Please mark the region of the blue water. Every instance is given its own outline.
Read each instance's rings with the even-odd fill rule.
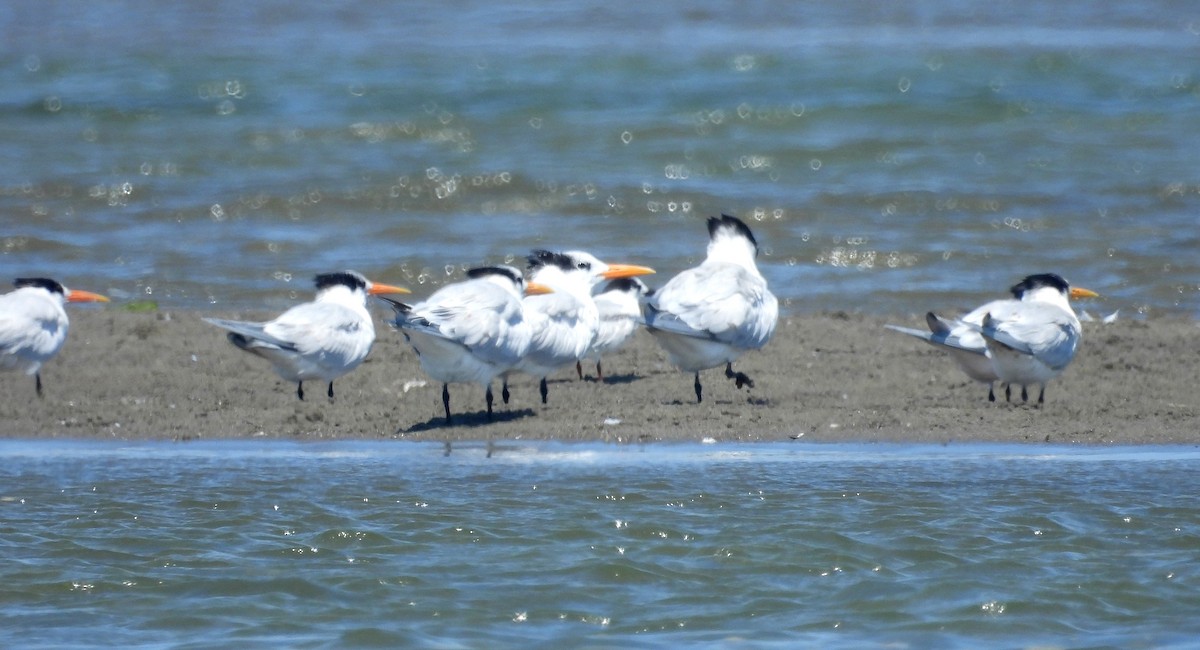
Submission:
[[[1009,3],[955,1],[796,3],[447,2],[52,2],[15,0],[0,12],[0,276],[42,275],[114,296],[116,305],[150,299],[164,309],[280,309],[309,294],[312,274],[350,267],[424,295],[477,263],[518,260],[532,247],[585,248],[609,260],[655,265],[659,284],[703,255],[703,216],[726,211],[746,218],[760,238],[762,270],[790,313],[837,308],[893,314],[976,306],[1031,272],[1054,271],[1105,296],[1090,311],[1200,316],[1200,11],[1194,1]],[[134,445],[0,441],[0,647],[730,647],[1192,647],[1199,635],[1199,456],[1194,448],[925,447],[788,445],[623,447],[549,444],[445,449],[421,444],[245,442]]]
[[[1195,225],[1200,208],[1200,14],[1192,1],[1013,3],[924,0],[880,7],[876,2],[636,3],[570,2],[336,3],[315,2],[83,3],[17,0],[0,14],[0,277],[35,274],[111,294],[121,302],[151,299],[164,308],[281,308],[309,294],[312,274],[349,267],[425,293],[480,263],[519,259],[533,247],[586,248],[610,260],[650,264],[666,276],[695,262],[705,247],[702,217],[724,211],[750,220],[763,244],[762,267],[789,312],[838,309],[907,313],[970,307],[997,295],[1027,273],[1053,271],[1106,297],[1085,307],[1097,313],[1200,315],[1200,242]]]
[[[1193,647],[1200,630],[1200,506],[1200,451],[1192,447],[920,446],[786,444],[625,446],[543,443],[453,447],[413,443],[337,442],[105,443],[2,441],[0,449],[0,644],[6,647],[533,647],[1156,647]]]

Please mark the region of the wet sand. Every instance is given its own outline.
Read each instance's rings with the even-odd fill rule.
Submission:
[[[1071,367],[1047,389],[1045,406],[986,401],[987,388],[966,379],[946,355],[917,340],[883,329],[884,322],[922,327],[920,314],[888,318],[838,313],[783,317],[772,342],[762,351],[747,354],[734,366],[754,379],[756,386],[739,390],[716,369],[702,373],[705,401],[696,405],[690,376],[672,369],[650,335],[640,331],[622,351],[603,360],[607,381],[594,382],[595,367],[585,363],[586,380],[578,380],[572,367],[551,378],[548,406],[540,404],[535,380],[521,375],[512,381],[512,403],[501,405],[498,384],[496,421],[487,423],[481,387],[451,385],[451,405],[458,417],[454,426],[443,426],[440,384],[426,379],[404,338],[377,319],[377,342],[368,361],[335,383],[336,401],[329,403],[323,382],[306,383],[306,402],[296,399],[294,384],[279,379],[265,361],[234,349],[219,329],[200,321],[201,314],[250,319],[267,314],[171,312],[134,313],[110,309],[73,309],[70,337],[61,354],[42,368],[45,397],[36,398],[33,378],[12,372],[0,373],[0,437],[193,440],[231,438],[465,440],[559,439],[615,442],[728,440],[749,441],[1040,442],[1097,444],[1200,443],[1200,325],[1188,319],[1122,320],[1112,324],[1084,323],[1083,347]]]

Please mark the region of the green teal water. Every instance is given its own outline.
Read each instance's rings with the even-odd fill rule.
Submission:
[[[13,648],[408,647],[825,647],[834,648],[1117,647],[1194,648],[1200,599],[1200,507],[1196,506],[1200,453],[1184,447],[922,446],[781,444],[609,446],[542,443],[453,447],[408,443],[328,443],[248,442],[139,444],[3,441],[0,455],[0,645]]]

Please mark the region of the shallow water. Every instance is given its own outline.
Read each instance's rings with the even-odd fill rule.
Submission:
[[[596,2],[435,3],[416,10],[405,3],[361,2],[348,6],[303,0],[261,3],[94,3],[14,2],[0,17],[0,276],[47,275],[124,300],[151,299],[164,308],[279,308],[310,293],[309,279],[317,272],[350,267],[425,292],[479,263],[521,258],[532,246],[590,249],[608,259],[654,265],[666,276],[697,261],[706,242],[701,217],[726,211],[751,220],[762,244],[764,272],[790,311],[842,309],[897,313],[973,306],[1000,293],[1028,272],[1055,271],[1106,296],[1091,312],[1199,314],[1200,129],[1200,15],[1191,1],[1010,3],[923,0],[889,9],[867,2],[797,3],[772,0],[732,10],[727,3],[647,4]]]
[[[506,443],[491,450],[480,444],[445,449],[433,444],[354,442],[101,443],[0,441],[0,645],[7,647],[212,647],[251,644],[267,647],[419,646],[424,647],[968,647],[1190,647],[1200,630],[1194,614],[1200,606],[1200,508],[1196,507],[1200,453],[1192,447],[1099,448],[968,445],[950,447],[804,444],[622,446]]]

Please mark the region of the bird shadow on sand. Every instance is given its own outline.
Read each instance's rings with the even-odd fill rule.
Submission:
[[[480,411],[468,413],[454,414],[451,425],[446,424],[445,418],[440,416],[432,418],[424,422],[417,423],[406,429],[402,428],[397,430],[397,434],[426,432],[456,428],[474,428],[485,427],[491,424],[514,421],[538,415],[533,409],[524,409],[495,412],[490,420],[485,411]]]
[[[763,407],[771,406],[772,402],[769,398],[750,395],[746,395],[743,399],[720,397],[722,398],[710,397],[706,395],[704,401],[705,404],[711,404],[725,406],[745,403],[744,404]],[[690,400],[678,399],[667,400],[661,401],[659,404],[673,406],[694,406],[698,404],[694,399]]]
[[[585,375],[583,381],[590,383],[620,385],[629,384],[640,380],[644,378],[636,374],[628,373],[630,374],[607,375],[602,379],[598,379],[593,375]]]

